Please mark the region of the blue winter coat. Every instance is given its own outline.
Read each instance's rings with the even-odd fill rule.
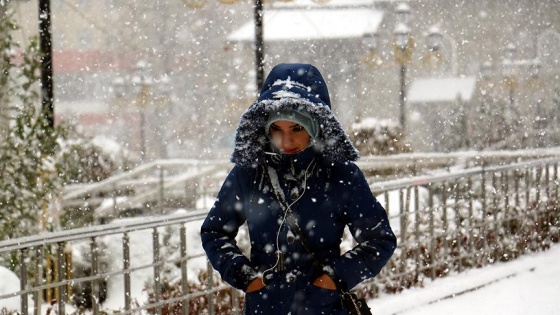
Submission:
[[[362,281],[375,276],[388,261],[396,247],[396,239],[390,227],[385,210],[373,196],[361,171],[352,161],[357,159],[357,153],[331,112],[325,83],[318,71],[312,65],[278,65],[268,77],[260,97],[243,116],[236,135],[236,146],[231,160],[236,164],[227,177],[201,229],[202,243],[210,261],[226,282],[241,290],[245,290],[251,281],[259,276],[264,276],[266,286],[263,290],[246,294],[245,314],[346,314],[342,308],[338,291],[324,289],[313,286],[312,282],[321,275],[327,273],[341,290],[349,290]],[[296,155],[266,155],[269,145],[264,134],[264,124],[268,110],[302,107],[316,115],[321,124],[321,135],[314,145]],[[299,240],[289,241],[290,229],[285,219],[285,208],[278,202],[283,198],[289,204],[296,220],[323,266],[318,266]],[[248,228],[251,246],[249,258],[242,253],[235,240],[239,229],[245,222]],[[345,254],[339,250],[346,225],[358,244]],[[285,270],[279,270],[277,250],[283,251]],[[275,193],[274,183],[279,183]]]

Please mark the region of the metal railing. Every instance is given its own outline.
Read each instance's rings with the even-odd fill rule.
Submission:
[[[211,196],[215,195],[226,173],[231,167],[227,160],[202,161],[189,159],[173,159],[169,160],[157,160],[140,166],[130,171],[117,175],[96,183],[72,185],[66,187],[62,197],[63,207],[93,207],[94,217],[98,219],[107,217],[114,218],[128,209],[150,207],[154,209],[153,213],[164,213],[166,201],[173,199],[174,203],[166,208],[174,207],[193,208],[196,199],[203,195]],[[540,148],[542,149],[507,151],[476,151],[441,153],[402,154],[387,156],[370,156],[364,157],[357,163],[366,174],[391,171],[402,174],[404,169],[407,174],[415,174],[426,169],[455,166],[459,164],[466,166],[492,165],[501,162],[508,163],[515,161],[556,156],[560,155],[560,148]],[[102,202],[108,200],[112,202]]]
[[[422,176],[371,184],[371,189],[388,211],[392,225],[398,236],[399,245],[396,253],[378,277],[361,285],[356,289],[363,295],[374,297],[380,289],[392,292],[420,283],[423,277],[442,277],[451,272],[482,266],[498,261],[512,259],[528,251],[541,249],[558,240],[560,214],[558,207],[559,188],[558,166],[560,158],[549,158],[500,166],[480,167],[429,176]],[[31,309],[35,315],[41,314],[45,290],[54,290],[59,314],[66,314],[66,305],[72,301],[74,285],[89,283],[92,314],[100,314],[102,306],[101,283],[122,276],[122,308],[118,314],[135,314],[147,311],[158,314],[173,312],[184,314],[199,314],[204,307],[209,314],[220,313],[226,300],[229,313],[240,313],[242,300],[237,291],[222,283],[208,264],[204,264],[196,279],[188,276],[188,266],[196,260],[205,259],[202,251],[188,252],[187,242],[198,242],[187,237],[189,224],[198,231],[197,223],[205,217],[206,211],[192,212],[185,214],[144,218],[140,220],[55,232],[0,242],[0,256],[9,258],[20,278],[19,290],[0,296],[1,300],[20,296],[21,313],[27,314]],[[130,235],[137,232],[150,233],[152,261],[132,267]],[[119,239],[122,250],[122,266],[110,270],[102,266],[103,243],[102,238],[112,234]],[[67,253],[77,243],[88,241],[90,274],[76,277]],[[132,299],[131,288],[132,274],[140,270],[149,271],[152,279],[150,300],[140,303]],[[179,230],[179,242],[175,243],[171,255],[161,253],[166,247],[164,229],[174,227]],[[175,280],[174,294],[163,276],[164,268],[177,268],[179,275]],[[50,282],[44,279],[47,274],[54,275]]]
[[[164,301],[161,296],[163,283],[162,276],[162,267],[167,264],[178,264],[181,275],[180,281],[183,292],[188,292],[187,266],[189,261],[202,256],[202,252],[192,253],[187,253],[187,230],[186,223],[201,221],[206,215],[206,211],[199,211],[183,215],[172,215],[144,218],[140,221],[125,223],[117,223],[43,234],[0,242],[0,254],[10,253],[12,257],[17,257],[20,282],[20,290],[9,294],[0,295],[0,300],[20,296],[22,314],[28,314],[30,309],[28,297],[32,295],[34,303],[32,308],[34,314],[41,314],[43,291],[53,288],[57,289],[55,294],[59,314],[66,314],[66,305],[70,300],[69,288],[74,285],[85,282],[91,282],[91,301],[93,314],[100,314],[100,305],[101,297],[100,282],[118,275],[123,276],[123,293],[124,311],[119,311],[118,314],[133,314],[141,310],[155,309],[157,314],[161,314],[162,306],[179,301],[186,301],[204,295],[209,295],[217,290],[210,287],[204,292],[197,292]],[[73,278],[67,264],[67,256],[68,248],[76,241],[88,240],[90,244],[91,275],[78,278]],[[122,269],[101,272],[100,263],[100,239],[109,235],[121,235],[122,251]],[[153,273],[153,302],[134,307],[131,293],[131,273],[141,269],[151,269]],[[151,234],[153,259],[151,263],[131,267],[130,246],[130,233],[144,231]],[[177,258],[163,261],[160,252],[162,245],[160,241],[161,229],[170,226],[178,226],[180,231],[180,242],[176,249],[179,254]],[[57,275],[52,282],[44,284],[44,280],[41,275],[50,273]],[[44,270],[45,262],[54,259],[55,270]],[[183,314],[189,314],[189,303],[182,303]],[[34,266],[33,275],[33,284],[30,280],[29,266]]]
[[[560,239],[560,222],[558,165],[560,158],[550,158],[499,166],[481,167],[444,174],[378,183],[369,186],[389,212],[393,228],[398,237],[399,245],[390,262],[374,280],[362,284],[360,290],[367,296],[374,297],[380,289],[393,292],[417,285],[425,278],[433,279],[470,268],[481,267],[495,262],[511,260],[527,252],[546,249]]]
[[[205,178],[210,178],[214,174],[227,171],[229,167],[227,161],[203,161],[188,159],[172,159],[170,160],[157,160],[140,166],[130,171],[117,175],[96,183],[72,185],[65,188],[62,198],[62,204],[66,207],[80,207],[86,205],[93,208],[93,215],[95,219],[108,218],[116,218],[124,211],[135,208],[144,208],[148,205],[156,205],[158,214],[164,213],[163,209],[166,200],[175,200],[174,207],[191,208],[196,199],[206,188],[201,185]]]

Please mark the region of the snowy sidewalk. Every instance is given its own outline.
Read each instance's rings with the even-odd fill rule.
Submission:
[[[411,289],[396,295],[383,295],[379,298],[368,302],[374,315],[387,315],[391,314],[408,315],[424,314],[437,315],[470,315],[474,314],[511,315],[540,314],[538,315],[560,314],[560,245],[557,244],[549,250],[526,255],[511,262],[497,264],[480,269],[474,269],[434,281],[426,280],[424,288]]]

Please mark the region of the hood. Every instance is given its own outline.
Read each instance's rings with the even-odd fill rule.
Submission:
[[[315,118],[320,128],[319,135],[313,145],[315,151],[324,159],[332,163],[355,161],[360,156],[331,110],[330,99],[326,83],[321,74],[314,66],[307,64],[279,64],[272,69],[264,83],[258,98],[247,110],[242,116],[235,135],[235,145],[231,160],[235,164],[242,167],[255,167],[264,162],[266,154],[270,149],[270,144],[265,132],[265,125],[270,112],[274,111],[293,110],[305,111]]]

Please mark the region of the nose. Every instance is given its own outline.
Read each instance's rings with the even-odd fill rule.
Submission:
[[[278,134],[273,137],[274,144],[280,149],[284,150],[290,148],[293,142],[293,137],[288,134],[284,133],[280,134]]]
[[[293,141],[293,136],[292,136],[288,134],[284,133],[281,137],[281,143],[283,148],[288,148],[292,145]]]

